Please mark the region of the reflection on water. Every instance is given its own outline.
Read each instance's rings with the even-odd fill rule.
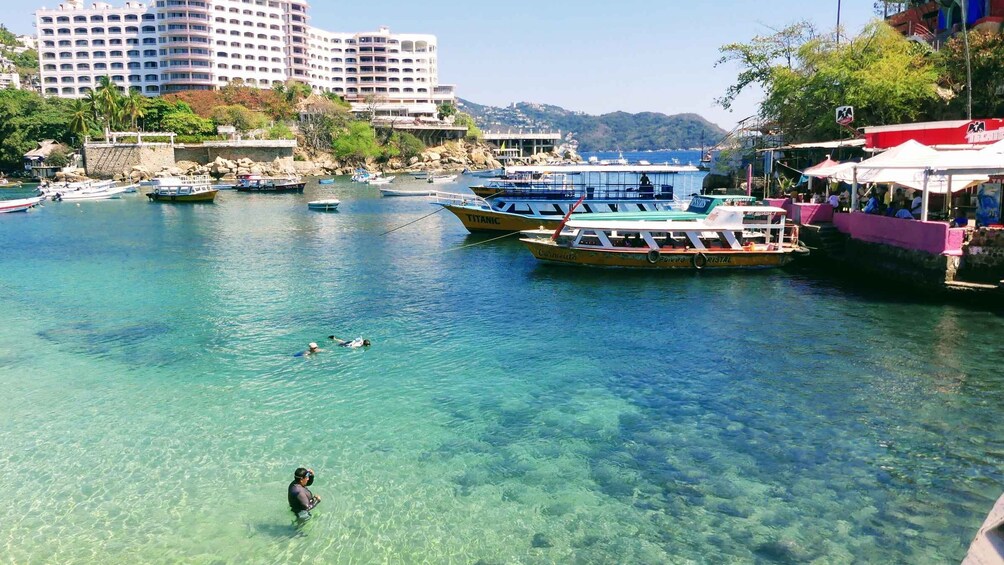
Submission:
[[[1002,487],[1001,402],[1001,316],[822,279],[810,271],[671,274],[589,270],[538,265],[518,242],[469,236],[452,215],[439,214],[381,236],[432,211],[425,199],[381,199],[376,189],[341,181],[294,195],[223,194],[212,206],[179,207],[126,198],[117,203],[55,204],[0,224],[1,257],[0,426],[0,498],[13,502],[0,511],[0,551],[14,562],[574,562],[957,562]],[[325,499],[302,534],[293,529],[284,494],[293,470],[303,464],[319,472],[313,490]],[[372,339],[367,351],[334,347],[304,360],[291,354],[331,334]],[[310,213],[305,202],[327,196],[342,200],[339,214]]]

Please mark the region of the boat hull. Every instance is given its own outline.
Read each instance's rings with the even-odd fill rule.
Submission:
[[[460,205],[441,204],[458,218],[471,233],[484,232],[506,232],[523,231],[539,229],[557,229],[563,217],[546,218],[536,217],[484,209],[477,209]]]
[[[331,200],[327,201],[316,201],[308,202],[308,209],[316,211],[337,211],[340,202],[336,200]]]
[[[238,185],[235,189],[239,192],[270,193],[302,193],[305,186],[305,182],[299,182],[286,185],[270,186],[242,186]]]
[[[554,263],[594,267],[654,270],[708,270],[757,269],[783,267],[796,258],[798,252],[792,248],[780,251],[688,250],[676,250],[660,251],[656,254],[649,248],[608,250],[588,248],[576,248],[558,245],[547,239],[521,238],[520,240],[538,260]]]
[[[147,196],[151,201],[160,202],[195,203],[213,202],[219,190],[215,189],[210,190],[193,194],[183,194],[179,195],[175,194],[158,194],[155,192],[148,193]]]
[[[41,202],[42,198],[40,197],[33,197],[33,198],[13,200],[0,200],[0,213],[5,213],[24,212],[37,205]]]

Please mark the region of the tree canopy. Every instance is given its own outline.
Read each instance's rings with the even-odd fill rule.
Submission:
[[[907,39],[883,22],[872,22],[860,35],[848,42],[838,44],[820,37],[806,39],[788,56],[788,50],[776,47],[787,40],[756,38],[748,44],[730,44],[721,48],[729,59],[738,60],[734,54],[741,53],[744,66],[720,103],[727,108],[738,94],[750,84],[758,83],[765,91],[759,110],[760,117],[775,124],[784,134],[787,141],[813,141],[839,138],[845,133],[835,121],[834,112],[837,107],[847,105],[855,107],[855,125],[879,125],[917,121],[939,112],[945,104],[938,90],[939,68],[938,56],[925,45]],[[788,27],[780,32],[786,38],[793,37]]]

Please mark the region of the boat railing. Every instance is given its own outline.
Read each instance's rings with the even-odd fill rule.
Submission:
[[[445,205],[463,206],[472,205],[481,206],[491,208],[490,204],[484,198],[471,194],[467,194],[433,191],[428,194],[433,199],[435,204]]]

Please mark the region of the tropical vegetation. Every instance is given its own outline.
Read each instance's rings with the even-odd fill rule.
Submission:
[[[739,69],[735,81],[718,101],[725,108],[730,108],[737,97],[755,86],[765,93],[758,109],[759,118],[773,130],[780,131],[787,142],[818,141],[850,136],[854,132],[835,123],[834,112],[838,106],[854,106],[855,126],[880,125],[908,122],[997,116],[1004,107],[1004,82],[999,69],[1004,68],[1004,35],[999,31],[971,31],[968,35],[971,67],[972,97],[971,115],[968,106],[966,53],[962,34],[955,36],[937,50],[922,42],[906,38],[882,21],[875,21],[849,41],[836,42],[832,36],[820,34],[807,22],[796,22],[769,35],[753,37],[749,42],[732,43],[722,46],[719,64],[734,63]]]

